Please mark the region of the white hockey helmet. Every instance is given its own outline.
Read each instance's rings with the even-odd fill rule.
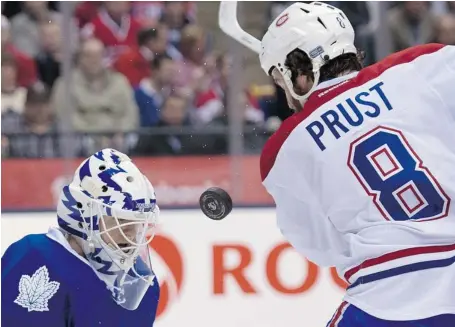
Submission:
[[[148,244],[152,240],[157,221],[159,212],[153,187],[149,181],[132,162],[130,158],[121,152],[111,149],[105,149],[96,153],[87,159],[78,167],[70,184],[64,187],[61,193],[57,208],[58,223],[60,228],[64,233],[73,235],[80,246],[86,258],[100,279],[105,282],[115,301],[126,309],[133,310],[139,305],[148,288],[154,281],[155,277],[151,268]]]
[[[307,4],[298,2],[291,5],[280,14],[270,25],[261,42],[240,28],[236,18],[236,4],[223,1],[219,12],[220,27],[224,32],[259,54],[261,67],[269,76],[275,67],[282,75],[292,97],[302,102],[306,100],[319,84],[320,70],[328,61],[346,53],[356,53],[357,51],[354,45],[354,29],[344,13],[340,10],[330,5],[319,2],[314,2]],[[291,77],[291,72],[285,66],[286,56],[296,49],[302,50],[310,59],[313,65],[314,83],[312,89],[304,95],[295,94]]]

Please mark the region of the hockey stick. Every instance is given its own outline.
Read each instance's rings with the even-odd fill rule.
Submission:
[[[237,17],[237,1],[221,1],[219,11],[219,25],[222,31],[242,44],[247,47],[251,50],[259,54],[261,51],[261,43],[259,40],[242,29],[238,22]]]

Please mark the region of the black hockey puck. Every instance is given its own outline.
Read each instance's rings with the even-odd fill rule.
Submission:
[[[229,194],[224,190],[220,188],[216,187],[211,187],[202,193],[199,200],[200,207],[204,214],[211,219],[216,220],[220,220],[224,218],[231,212],[232,208],[232,200]]]

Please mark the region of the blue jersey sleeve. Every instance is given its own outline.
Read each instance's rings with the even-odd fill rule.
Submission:
[[[159,108],[156,103],[155,99],[151,96],[147,94],[140,88],[136,88],[134,92],[136,102],[139,109],[140,119],[140,123],[141,127],[147,127],[154,126],[158,123],[159,119]]]
[[[30,235],[11,245],[6,251],[2,258],[2,326],[29,327],[38,325],[51,327],[70,326],[67,312],[64,289],[58,280],[58,278],[41,254],[30,246]]]

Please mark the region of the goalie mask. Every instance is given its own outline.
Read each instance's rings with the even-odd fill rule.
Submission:
[[[85,160],[76,171],[72,182],[63,188],[57,207],[58,223],[60,227],[65,233],[75,236],[76,241],[81,247],[86,258],[100,279],[105,282],[115,301],[124,308],[133,310],[138,307],[149,286],[154,282],[155,277],[152,272],[148,245],[152,239],[159,213],[153,187],[149,181],[131,161],[129,157],[124,154],[112,149],[104,149]]]

